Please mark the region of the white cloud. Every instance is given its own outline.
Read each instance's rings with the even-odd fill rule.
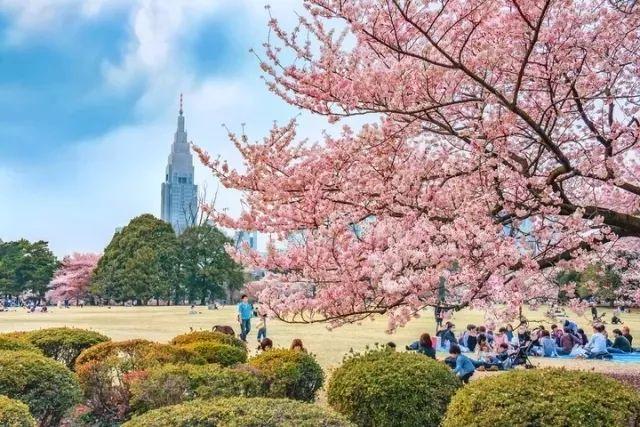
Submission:
[[[178,92],[184,92],[186,123],[189,139],[238,166],[241,160],[220,124],[224,123],[237,131],[244,122],[250,138],[257,139],[266,134],[275,119],[283,123],[297,112],[266,90],[260,79],[258,63],[250,73],[220,78],[198,78],[180,58],[181,40],[208,17],[227,7],[236,7],[248,26],[237,31],[250,31],[258,48],[266,31],[266,14],[258,0],[178,1],[173,0],[128,2],[116,0],[59,0],[55,11],[38,0],[0,1],[0,10],[11,10],[15,17],[14,33],[27,38],[48,22],[62,22],[71,12],[88,20],[119,7],[130,7],[131,39],[121,62],[105,64],[105,90],[125,90],[135,79],[145,79],[145,90],[137,102],[138,123],[113,129],[99,137],[74,143],[57,157],[52,159],[47,170],[0,169],[0,237],[6,239],[26,238],[48,240],[58,256],[75,251],[100,251],[109,241],[116,227],[126,224],[132,217],[146,212],[159,215],[160,188],[176,122]],[[303,116],[301,120],[301,136],[317,137],[326,124],[323,118]],[[216,205],[238,213],[240,209],[239,195],[221,188]],[[293,21],[292,6],[301,3],[297,0],[273,0],[274,13]],[[206,169],[199,165],[196,169],[196,181],[207,186],[211,195],[217,186]],[[247,54],[247,61],[255,60]]]

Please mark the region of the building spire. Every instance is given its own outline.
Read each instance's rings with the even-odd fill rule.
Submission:
[[[179,114],[182,115],[183,115],[183,95],[184,94],[180,93],[180,102],[179,100],[180,105]]]

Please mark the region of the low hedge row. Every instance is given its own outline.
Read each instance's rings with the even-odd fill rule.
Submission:
[[[108,337],[97,332],[88,330],[75,328],[60,327],[58,328],[48,328],[30,331],[8,333],[0,335],[0,349],[15,350],[30,350],[37,349],[45,355],[61,362],[65,364],[68,368],[73,369],[77,357],[84,350],[95,345],[109,340]],[[22,348],[18,348],[16,342],[22,342]]]
[[[139,413],[165,406],[171,405],[198,398],[229,397],[233,396],[250,397],[263,396],[265,392],[264,382],[259,373],[251,370],[247,367],[225,368],[215,364],[201,365],[184,365],[165,365],[148,370],[134,380],[130,381],[131,401],[131,407],[134,412]]]
[[[375,349],[348,357],[340,367],[335,370],[328,384],[327,392],[329,405],[359,426],[438,426],[450,400],[462,384],[447,366],[442,363],[416,353],[400,353],[382,349]]]
[[[25,338],[28,342],[39,348],[45,355],[61,362],[71,369],[73,369],[76,359],[82,351],[95,345],[100,343],[109,341],[110,338],[97,332],[88,330],[72,328],[61,327],[59,328],[50,328],[32,331],[28,332]]]
[[[247,354],[246,350],[238,347],[215,342],[205,341],[203,342],[195,342],[190,344],[186,344],[181,347],[189,350],[200,356],[208,363],[214,363],[223,366],[232,366],[241,363],[245,363],[247,360]]]
[[[515,370],[504,374],[473,381],[458,392],[452,399],[443,422],[443,427],[471,426],[483,427],[532,426],[563,426],[568,427],[589,426],[633,426],[640,425],[640,396],[635,390],[601,374],[560,369],[538,369],[534,370]]]
[[[0,394],[0,426],[7,427],[36,427],[36,420],[31,416],[27,405],[17,400],[11,399]]]
[[[231,335],[210,331],[196,331],[176,336],[172,339],[171,344],[181,346],[197,343],[206,342],[213,342],[228,345],[242,349],[246,351],[246,344],[241,340]]]
[[[248,360],[248,365],[260,371],[265,377],[267,388],[267,396],[275,398],[287,398],[305,401],[313,401],[319,389],[324,385],[324,372],[314,357],[304,352],[285,349],[274,349],[262,353]]]
[[[89,406],[95,415],[106,420],[120,421],[126,419],[130,412],[129,402],[130,398],[129,386],[128,382],[136,380],[136,373],[165,364],[187,363],[194,364],[201,364],[205,361],[196,354],[186,349],[166,344],[161,344],[143,340],[132,340],[120,342],[105,342],[89,348],[82,352],[76,361],[75,369]]]
[[[18,338],[4,335],[0,335],[0,350],[17,351],[28,351],[33,352],[39,354],[43,354],[39,348],[28,342],[23,339]]]
[[[154,427],[161,426],[184,427],[226,426],[245,427],[346,427],[353,425],[341,416],[328,409],[324,409],[317,405],[285,399],[253,398],[234,397],[209,400],[197,400],[178,405],[165,407],[148,412],[125,423],[122,427]]]
[[[80,402],[81,392],[76,375],[62,364],[31,351],[0,351],[0,394],[22,401],[28,406],[31,413],[38,421],[40,426],[57,426],[62,418],[75,404]]]

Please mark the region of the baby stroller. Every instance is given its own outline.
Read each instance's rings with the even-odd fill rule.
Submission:
[[[530,340],[519,346],[517,350],[509,356],[509,364],[513,367],[519,365],[523,365],[527,369],[535,368],[529,358],[529,353],[533,344],[533,340]]]

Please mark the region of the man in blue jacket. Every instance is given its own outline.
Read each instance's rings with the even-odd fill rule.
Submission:
[[[251,304],[249,304],[247,295],[243,294],[241,297],[241,301],[238,305],[238,320],[240,324],[241,330],[240,338],[246,342],[246,338],[251,328],[251,319],[253,316],[253,308]]]
[[[460,346],[456,345],[451,345],[449,352],[452,358],[455,359],[455,365],[454,372],[460,379],[464,383],[468,383],[471,377],[475,371],[475,367],[471,359],[466,356],[461,354]]]

